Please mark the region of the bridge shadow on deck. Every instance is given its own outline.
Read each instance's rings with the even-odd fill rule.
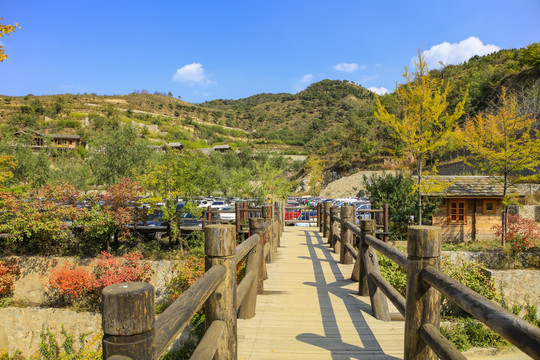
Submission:
[[[344,289],[343,286],[350,285],[352,281],[344,277],[336,261],[330,252],[334,251],[325,243],[317,231],[305,231],[306,243],[308,247],[315,275],[315,283],[304,283],[308,285],[316,287],[321,311],[324,312],[323,320],[324,336],[311,333],[304,333],[297,336],[297,340],[325,349],[331,352],[332,359],[336,360],[353,359],[400,359],[391,355],[385,354],[378,341],[367,323],[362,311],[371,313],[371,306],[356,297],[357,291]],[[363,346],[343,342],[339,326],[331,300],[330,293],[342,300]],[[327,282],[322,266],[322,262],[329,264],[336,281],[332,283]],[[324,255],[324,259],[317,255],[316,248],[320,249]]]

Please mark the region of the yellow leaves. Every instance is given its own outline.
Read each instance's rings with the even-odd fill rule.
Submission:
[[[16,162],[12,159],[14,159],[14,157],[9,155],[1,155],[0,158],[0,186],[6,181],[14,176],[13,175],[12,169],[16,167]]]
[[[384,107],[377,96],[376,101],[375,116],[385,125],[392,129],[396,138],[404,143],[406,150],[417,160],[425,154],[439,148],[446,140],[448,135],[453,129],[455,123],[463,114],[467,93],[451,113],[448,107],[447,97],[451,89],[451,85],[430,76],[427,65],[420,50],[415,71],[411,74],[406,67],[404,77],[408,83],[397,86],[395,94],[400,104],[400,114],[390,114]]]
[[[524,115],[519,114],[516,98],[507,96],[504,88],[500,100],[500,105],[495,113],[482,113],[466,121],[462,129],[456,130],[456,135],[471,152],[480,163],[480,168],[491,173],[507,174],[513,171],[518,171],[536,166],[540,161],[540,131],[531,129],[535,121],[530,114]]]
[[[17,22],[13,25],[4,25],[0,24],[0,38],[4,37],[4,35],[8,36],[11,32],[15,32],[17,28],[21,28],[20,27]],[[3,47],[0,44],[0,62],[3,62],[4,59],[7,59],[7,55],[5,55]],[[1,21],[4,18],[0,18]]]

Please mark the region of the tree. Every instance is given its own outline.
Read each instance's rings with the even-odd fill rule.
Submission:
[[[135,128],[125,125],[118,125],[94,136],[89,143],[88,161],[91,168],[98,183],[107,185],[116,183],[123,178],[130,177],[134,169],[141,169],[146,163],[153,153],[153,151],[148,145],[144,144],[138,136]]]
[[[16,167],[16,163],[14,160],[13,156],[7,155],[0,155],[0,188],[1,188],[4,182],[13,177],[13,173],[12,170]]]
[[[398,85],[394,93],[399,104],[399,114],[390,114],[377,96],[376,101],[375,116],[385,125],[392,129],[394,137],[403,143],[404,153],[411,156],[415,165],[418,176],[416,188],[418,205],[418,224],[422,224],[422,199],[421,195],[422,183],[422,173],[424,164],[428,155],[445,144],[453,129],[457,120],[462,116],[467,93],[451,112],[448,106],[447,98],[451,89],[451,83],[430,76],[427,65],[420,50],[414,73],[409,73],[406,67],[403,76],[406,80],[406,84]]]
[[[399,240],[406,239],[407,233],[407,227],[412,224],[412,219],[415,213],[418,213],[418,203],[415,198],[414,190],[415,186],[412,178],[402,173],[391,174],[389,173],[384,173],[380,175],[374,174],[369,177],[364,175],[364,182],[370,198],[371,202],[373,208],[382,208],[385,204],[389,204],[389,219],[390,235],[393,240]],[[436,212],[439,201],[436,199],[425,199],[421,205],[423,207],[422,212],[428,216]]]
[[[15,32],[17,28],[21,28],[20,27],[17,22],[13,25],[6,25],[0,24],[0,38],[1,38],[8,35],[12,32]],[[3,62],[8,57],[4,52],[4,48],[0,45],[0,62]],[[4,18],[0,18],[1,21]]]
[[[306,168],[310,176],[309,185],[310,186],[312,195],[318,196],[322,188],[322,184],[324,176],[323,173],[323,165],[321,160],[316,156],[309,156],[306,162]]]
[[[495,177],[503,185],[503,204],[501,242],[504,247],[505,243],[507,206],[514,202],[512,195],[507,190],[519,180],[519,176],[512,181],[510,177],[525,169],[533,169],[540,164],[540,130],[531,130],[536,119],[529,115],[520,115],[518,111],[518,105],[515,97],[507,97],[505,89],[503,89],[499,106],[495,113],[482,113],[466,121],[462,129],[458,129],[456,134],[463,142],[476,162],[473,165]]]
[[[158,161],[150,163],[148,169],[139,179],[145,189],[153,195],[150,201],[155,203],[161,202],[166,204],[160,209],[164,212],[162,219],[170,224],[171,234],[171,238],[176,239],[179,234],[179,230],[176,217],[178,215],[176,206],[180,199],[184,199],[185,203],[182,211],[189,212],[196,209],[194,205],[190,200],[197,196],[207,196],[211,194],[215,188],[215,177],[213,174],[213,168],[209,166],[208,158],[202,155],[189,151],[183,153],[169,149]]]

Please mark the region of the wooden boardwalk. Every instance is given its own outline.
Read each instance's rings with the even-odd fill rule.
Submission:
[[[274,262],[268,265],[269,278],[264,283],[264,293],[258,297],[255,318],[246,320],[238,320],[238,349],[239,359],[374,359],[403,359],[404,321],[384,322],[371,317],[369,297],[357,296],[358,284],[350,280],[353,265],[343,265],[338,262],[339,256],[332,251],[315,227],[286,227]],[[392,312],[401,317],[389,302]]]

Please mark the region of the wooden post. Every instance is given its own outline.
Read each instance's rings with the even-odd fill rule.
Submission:
[[[380,275],[380,270],[375,249],[371,247],[362,239],[361,251],[359,253],[359,257],[361,255],[364,266],[364,272],[368,287],[373,316],[379,320],[390,321],[390,318],[387,298],[372,279],[369,275],[375,273]],[[377,225],[375,220],[365,220],[365,229],[375,230]]]
[[[240,203],[236,202],[238,203],[235,203],[235,221],[237,237],[240,235],[241,229],[241,222],[242,220],[240,208]]]
[[[247,260],[245,270],[245,274],[253,273],[255,276],[254,280],[242,303],[238,312],[238,318],[243,319],[252,319],[255,315],[257,294],[258,292],[258,287],[259,277],[263,277],[260,273],[260,261],[263,257],[263,248],[260,243],[256,243],[258,244],[251,250],[247,256]]]
[[[257,292],[258,294],[262,294],[264,289],[264,273],[265,265],[264,252],[263,254],[265,244],[264,231],[264,218],[250,218],[249,221],[249,226],[251,234],[258,234],[260,238],[259,243],[261,246],[261,257],[259,261],[259,268]]]
[[[384,211],[383,220],[383,231],[386,233],[390,232],[389,231],[389,204],[384,204],[383,211]],[[386,234],[385,236],[384,234],[383,241],[386,243],[388,243],[389,239],[389,235]]]
[[[341,235],[342,245],[340,255],[340,263],[345,264],[353,264],[353,258],[350,254],[346,249],[346,244],[353,245],[353,234],[351,230],[347,228],[343,223],[348,222],[354,223],[355,206],[343,206],[341,209],[341,220],[342,218]]]
[[[364,264],[363,254],[368,246],[365,244],[364,239],[365,235],[375,235],[376,225],[374,220],[366,219],[361,219],[360,222],[361,235],[359,245],[359,249],[356,266],[358,264],[359,284],[359,295],[365,296],[369,296],[369,290],[367,281],[367,277],[366,268]]]
[[[154,289],[152,285],[144,282],[128,282],[108,286],[102,291],[103,313],[102,319],[103,339],[102,343],[103,349],[103,358],[106,359],[114,355],[123,355],[135,359],[155,359],[155,337],[154,324],[155,320],[154,299]]]
[[[320,205],[320,213],[318,213],[318,217],[321,219],[321,223],[320,228],[321,236],[324,237],[325,227],[325,222],[324,209],[324,205],[322,202]]]
[[[263,205],[261,210],[262,216],[265,222],[270,221],[270,226],[266,231],[267,240],[270,246],[270,250],[268,262],[273,262],[274,256],[274,248],[272,220],[272,207],[269,205]]]
[[[225,322],[225,330],[217,347],[214,359],[218,360],[231,359],[237,359],[237,323],[236,300],[236,264],[235,255],[236,251],[235,228],[233,225],[208,225],[205,229],[205,268],[207,272],[215,264],[221,264],[227,269],[222,281],[205,303],[205,319],[206,329],[208,329],[214,320],[221,320]]]
[[[319,228],[319,232],[322,232],[322,227],[321,210],[322,206],[321,203],[318,203],[317,206],[317,227]]]
[[[340,254],[341,248],[341,244],[340,242],[335,240],[335,235],[339,234],[338,225],[339,227],[339,222],[332,219],[340,213],[340,208],[337,206],[332,206],[330,211],[331,213],[331,243],[330,243],[334,250],[334,253],[339,254]]]
[[[410,226],[408,230],[408,243],[406,304],[405,335],[405,359],[436,360],[437,356],[423,340],[420,335],[420,327],[424,324],[432,324],[438,329],[440,325],[440,293],[421,279],[421,270],[428,265],[440,269],[440,228],[431,226]]]
[[[212,224],[212,207],[209,205],[207,208],[207,224]]]
[[[331,248],[334,248],[334,234],[336,233],[337,227],[336,221],[334,220],[333,216],[338,214],[337,213],[339,212],[339,208],[337,206],[334,206],[330,207],[330,214],[329,219],[330,217],[329,225],[330,223],[328,234],[328,245],[329,243]]]
[[[323,216],[325,217],[324,224],[324,229],[323,236],[327,238],[328,243],[330,243],[330,217],[329,213],[331,205],[331,203],[330,202],[326,202],[325,201],[323,209],[324,207]]]
[[[281,221],[282,221],[281,216],[282,213],[281,208],[283,205],[283,203],[281,202],[276,202],[275,205],[275,218],[277,222],[277,244],[278,248],[281,244],[280,243],[282,230]]]

